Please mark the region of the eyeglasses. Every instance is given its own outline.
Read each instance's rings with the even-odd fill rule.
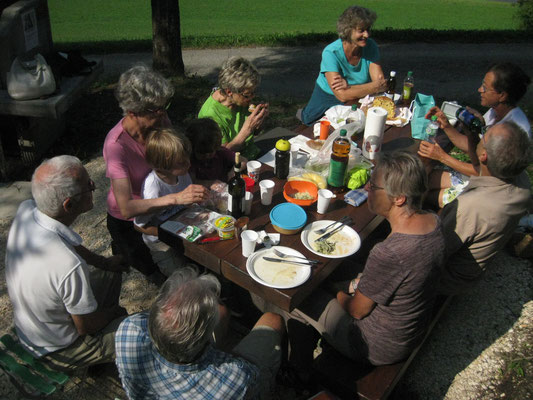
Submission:
[[[171,105],[171,101],[170,101],[163,107],[152,109],[147,108],[146,107],[145,112],[153,114],[161,114],[167,112],[167,111]]]
[[[255,95],[255,92],[250,93],[246,94],[242,92],[238,93],[243,97],[248,100],[252,99]]]
[[[494,89],[491,89],[486,87],[484,83],[482,83],[481,86],[481,93],[482,93],[491,92],[489,91],[498,92]]]
[[[379,190],[381,190],[379,189],[384,190],[384,188],[376,185],[371,181],[368,181],[368,186],[371,191]]]
[[[88,185],[89,189],[78,193],[71,196],[69,197],[73,197],[81,195],[89,192],[93,192],[96,190],[96,186],[93,180],[89,178],[88,183]]]

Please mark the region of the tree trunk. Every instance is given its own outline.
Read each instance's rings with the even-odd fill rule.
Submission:
[[[180,26],[179,4],[179,0],[151,0],[153,36],[153,68],[168,75],[184,75],[184,65],[182,56]]]

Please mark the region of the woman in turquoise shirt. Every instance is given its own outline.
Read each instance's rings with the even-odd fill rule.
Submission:
[[[352,102],[369,94],[385,91],[387,84],[379,61],[380,57],[379,49],[375,41],[369,38],[371,28],[377,17],[375,12],[359,6],[351,6],[344,11],[337,21],[337,30],[340,38],[327,46],[323,51],[320,70],[311,99],[303,110],[301,116],[302,122],[309,125],[320,119],[326,110],[335,105]]]

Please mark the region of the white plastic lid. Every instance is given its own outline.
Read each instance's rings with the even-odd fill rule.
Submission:
[[[391,77],[395,77],[396,75],[396,71],[391,71],[390,74]]]

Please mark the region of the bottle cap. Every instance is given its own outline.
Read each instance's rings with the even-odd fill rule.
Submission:
[[[391,77],[395,77],[396,75],[396,71],[390,71],[390,75]]]
[[[351,107],[352,112],[353,111],[356,111],[358,107],[357,104],[353,104]]]
[[[406,74],[410,77],[413,76],[413,71],[408,71],[408,74]]]
[[[284,139],[281,139],[276,142],[275,148],[280,151],[289,151],[291,146],[290,147],[290,142]]]
[[[340,132],[340,136],[344,137],[345,136],[347,135],[347,130],[345,129],[341,129]]]
[[[431,118],[432,121],[436,121],[437,120],[437,116],[435,115],[434,114]]]

